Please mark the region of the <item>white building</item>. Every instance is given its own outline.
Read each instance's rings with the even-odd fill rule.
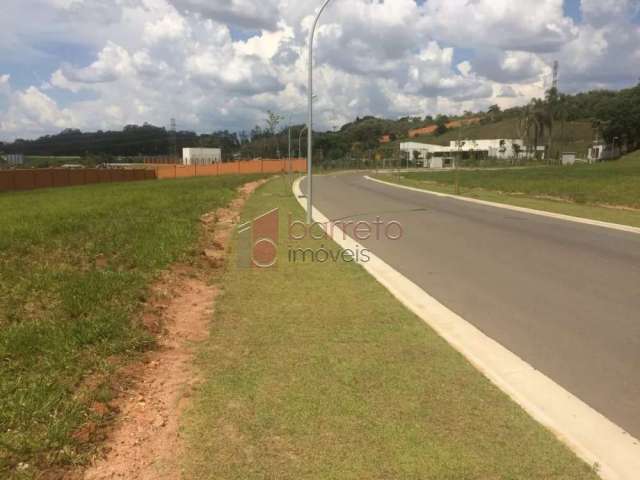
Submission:
[[[410,161],[427,168],[444,168],[455,165],[455,159],[461,157],[465,159],[471,158],[476,159],[484,159],[491,158],[504,160],[518,158],[523,158],[527,155],[523,141],[518,139],[502,139],[472,140],[467,139],[458,141],[451,141],[449,146],[444,146],[411,142],[405,142],[400,145],[401,151],[408,153]]]
[[[20,166],[24,164],[24,155],[22,154],[7,154],[2,156],[3,160],[10,166]]]
[[[470,140],[452,141],[450,144],[450,149],[452,153],[462,152],[479,154],[488,158],[505,159],[510,159],[518,157],[525,152],[524,141],[516,139],[491,139],[489,140]]]
[[[573,165],[578,161],[577,154],[576,152],[563,152],[561,156],[561,161],[563,166],[568,166]]]
[[[183,165],[209,165],[219,163],[222,161],[222,150],[218,148],[184,148],[182,162]]]
[[[599,141],[595,141],[592,147],[588,149],[587,157],[588,161],[592,163],[609,160],[616,158],[622,153],[620,148],[611,144],[606,144]]]
[[[445,146],[436,145],[414,142],[402,142],[400,146],[401,151],[407,153],[410,162],[426,168],[444,168],[445,165],[451,162],[450,148]]]

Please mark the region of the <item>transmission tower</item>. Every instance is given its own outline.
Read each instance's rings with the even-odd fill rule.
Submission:
[[[170,143],[169,148],[170,146],[170,154],[177,163],[178,156],[177,137],[177,133],[176,122],[175,118],[171,118],[170,123],[169,139]]]
[[[559,92],[559,61],[555,60],[553,66],[553,77],[552,88]]]

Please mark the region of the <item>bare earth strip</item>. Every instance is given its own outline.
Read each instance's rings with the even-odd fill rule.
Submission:
[[[153,288],[153,300],[149,302],[144,315],[145,324],[152,329],[161,329],[158,340],[158,349],[147,356],[143,363],[128,367],[124,375],[133,381],[133,386],[110,406],[120,413],[98,457],[82,476],[86,480],[121,479],[157,480],[181,478],[179,459],[183,447],[180,432],[180,415],[188,403],[193,389],[199,381],[199,375],[194,365],[195,345],[207,338],[218,288],[208,281],[214,269],[222,268],[232,230],[247,199],[265,180],[244,185],[240,190],[238,198],[227,208],[202,216],[203,231],[202,245],[205,261],[196,262],[192,265],[177,265],[164,275]]]

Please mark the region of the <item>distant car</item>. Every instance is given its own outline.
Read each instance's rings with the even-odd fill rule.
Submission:
[[[67,164],[63,165],[59,168],[68,169],[84,169],[85,167],[84,165],[78,164]]]

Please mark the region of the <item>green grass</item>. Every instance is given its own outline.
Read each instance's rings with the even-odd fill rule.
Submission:
[[[457,172],[461,188],[461,194],[466,196],[600,220],[631,225],[640,226],[640,154],[639,150],[615,162],[608,162],[595,165],[577,165],[569,167],[540,167],[517,169],[489,170],[461,170]],[[456,171],[424,172],[403,173],[399,176],[379,175],[382,180],[393,181],[410,186],[448,193],[454,193]]]
[[[233,261],[221,282],[225,289],[218,301],[210,335],[199,356],[203,379],[183,423],[188,449],[184,462],[185,478],[192,480],[310,479],[531,480],[596,480],[594,472],[480,374],[470,364],[357,265],[347,263],[287,264],[286,220],[281,222],[280,264],[276,269],[263,271],[237,269]],[[247,205],[244,215],[246,220],[278,207],[283,218],[291,211],[300,219],[303,212],[291,196],[284,196],[277,182],[272,182],[258,191]],[[304,241],[302,246],[338,248],[330,242]]]
[[[124,358],[152,345],[153,341],[137,320],[147,287],[156,274],[173,262],[187,256],[197,240],[200,214],[228,203],[235,196],[235,189],[250,177],[228,177],[129,183],[42,190],[26,193],[0,194],[0,416],[0,478],[30,478],[58,466],[82,461],[87,446],[75,442],[70,435],[89,418],[87,401],[108,394],[99,384],[96,391],[81,392],[78,386],[86,384],[86,377],[111,371],[114,357]],[[21,462],[30,465],[18,475],[15,467]]]

